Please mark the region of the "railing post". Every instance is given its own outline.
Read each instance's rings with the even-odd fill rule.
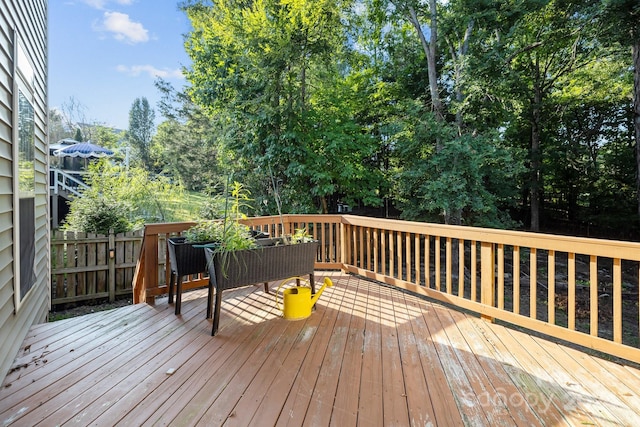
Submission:
[[[110,228],[108,238],[108,283],[109,301],[111,302],[115,301],[115,290],[116,286],[115,273],[115,237],[114,230]]]
[[[158,234],[147,234],[145,241],[145,265],[146,267],[144,271],[144,285],[146,289],[153,289],[158,287]],[[147,304],[154,305],[155,303],[155,295],[151,292],[145,292],[146,297],[145,298]]]
[[[339,224],[339,229],[340,251],[337,261],[343,265],[348,263],[349,256],[347,247],[348,241],[347,242],[348,237],[347,232],[348,234],[348,229],[347,225],[343,222],[341,217],[341,221]]]
[[[494,246],[491,242],[481,242],[481,303],[491,307],[495,307],[495,289],[494,282],[495,284]],[[493,317],[484,314],[480,316],[485,320],[492,322],[495,321]]]

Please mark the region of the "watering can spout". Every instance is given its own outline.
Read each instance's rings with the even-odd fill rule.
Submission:
[[[311,300],[311,306],[313,307],[316,303],[318,299],[326,287],[332,287],[333,283],[330,278],[326,277],[325,276],[324,281],[324,282],[322,286],[319,291],[314,294]]]

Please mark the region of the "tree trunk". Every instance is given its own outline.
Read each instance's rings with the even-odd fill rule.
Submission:
[[[531,135],[530,174],[530,198],[531,220],[530,229],[535,232],[539,231],[540,223],[540,218],[539,216],[541,196],[540,192],[541,184],[541,164],[540,133],[542,94],[539,82],[536,80],[534,90],[534,99],[532,107]]]
[[[464,94],[462,86],[460,83],[463,79],[463,75],[464,59],[468,52],[469,46],[469,42],[475,23],[474,19],[470,19],[467,25],[464,36],[459,48],[456,51],[454,43],[447,39],[448,45],[449,45],[451,58],[454,65],[454,70],[455,82],[454,86],[455,94],[455,99],[459,106],[464,102]],[[461,136],[465,126],[463,116],[463,109],[458,106],[456,113],[456,123],[458,127],[458,132]]]
[[[437,68],[437,17],[436,0],[429,0],[430,6],[430,40],[427,41],[417,16],[415,9],[411,6],[408,7],[408,19],[413,26],[417,33],[422,47],[427,59],[429,87],[432,105],[432,109],[438,122],[444,122],[444,109],[439,94]]]

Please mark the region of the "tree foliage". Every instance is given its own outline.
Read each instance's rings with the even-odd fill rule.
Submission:
[[[419,2],[411,0],[321,0],[260,0],[255,2],[190,0],[181,5],[193,26],[184,45],[193,63],[185,70],[189,85],[179,92],[160,82],[165,98],[161,111],[165,119],[153,140],[153,168],[184,183],[190,189],[218,193],[229,176],[244,183],[253,195],[257,214],[276,213],[276,198],[285,212],[335,212],[339,202],[369,210],[385,205],[385,215],[397,213],[406,218],[473,225],[548,229],[561,223],[568,231],[632,229],[640,195],[638,134],[638,83],[634,87],[635,57],[628,52],[638,46],[637,5],[627,0],[530,0],[503,2],[458,0]]]
[[[346,82],[342,70],[346,65],[345,49],[346,36],[340,20],[340,10],[343,5],[332,0],[318,2],[296,1],[284,2],[268,0],[249,4],[225,1],[209,5],[196,1],[185,8],[194,29],[187,40],[187,50],[194,63],[187,76],[191,84],[190,95],[212,115],[226,117],[226,146],[241,157],[244,162],[263,176],[263,189],[269,188],[269,181],[281,183],[279,190],[287,208],[295,211],[326,210],[339,198],[367,198],[374,203],[380,203],[369,185],[363,188],[362,181],[376,180],[377,171],[363,167],[375,150],[375,142],[366,134],[354,116],[351,98],[360,96]]]
[[[153,169],[151,150],[151,144],[154,128],[155,112],[150,106],[148,100],[144,97],[140,98],[136,98],[133,103],[129,113],[129,128],[127,132],[127,138],[133,148],[142,167],[150,171]]]
[[[146,222],[169,222],[173,220],[170,213],[166,208],[165,203],[174,198],[182,189],[170,183],[162,177],[154,177],[145,169],[138,167],[127,168],[111,165],[107,160],[103,159],[91,163],[85,178],[88,188],[84,189],[81,196],[73,199],[70,204],[70,212],[65,222],[64,228],[79,231],[106,234],[111,228],[116,232],[127,231],[141,226]]]

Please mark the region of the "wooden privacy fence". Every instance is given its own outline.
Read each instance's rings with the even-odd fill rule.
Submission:
[[[140,252],[143,230],[118,234],[100,235],[85,233],[56,231],[52,233],[51,244],[52,305],[56,305],[98,299],[107,299],[113,302],[117,296],[129,295],[133,292],[132,283],[135,269]]]
[[[296,228],[306,228],[320,243],[315,269],[341,269],[420,294],[472,311],[491,321],[500,320],[551,336],[640,363],[640,244],[635,243],[532,233],[370,218],[347,215],[286,215],[281,217],[250,218],[244,222],[252,228],[267,232],[274,236],[293,233]],[[166,258],[166,237],[186,230],[193,223],[149,224],[145,229],[144,242],[134,281],[134,302],[153,302],[156,296],[167,292],[168,272],[163,263]],[[185,288],[206,286],[206,279],[198,275]]]

